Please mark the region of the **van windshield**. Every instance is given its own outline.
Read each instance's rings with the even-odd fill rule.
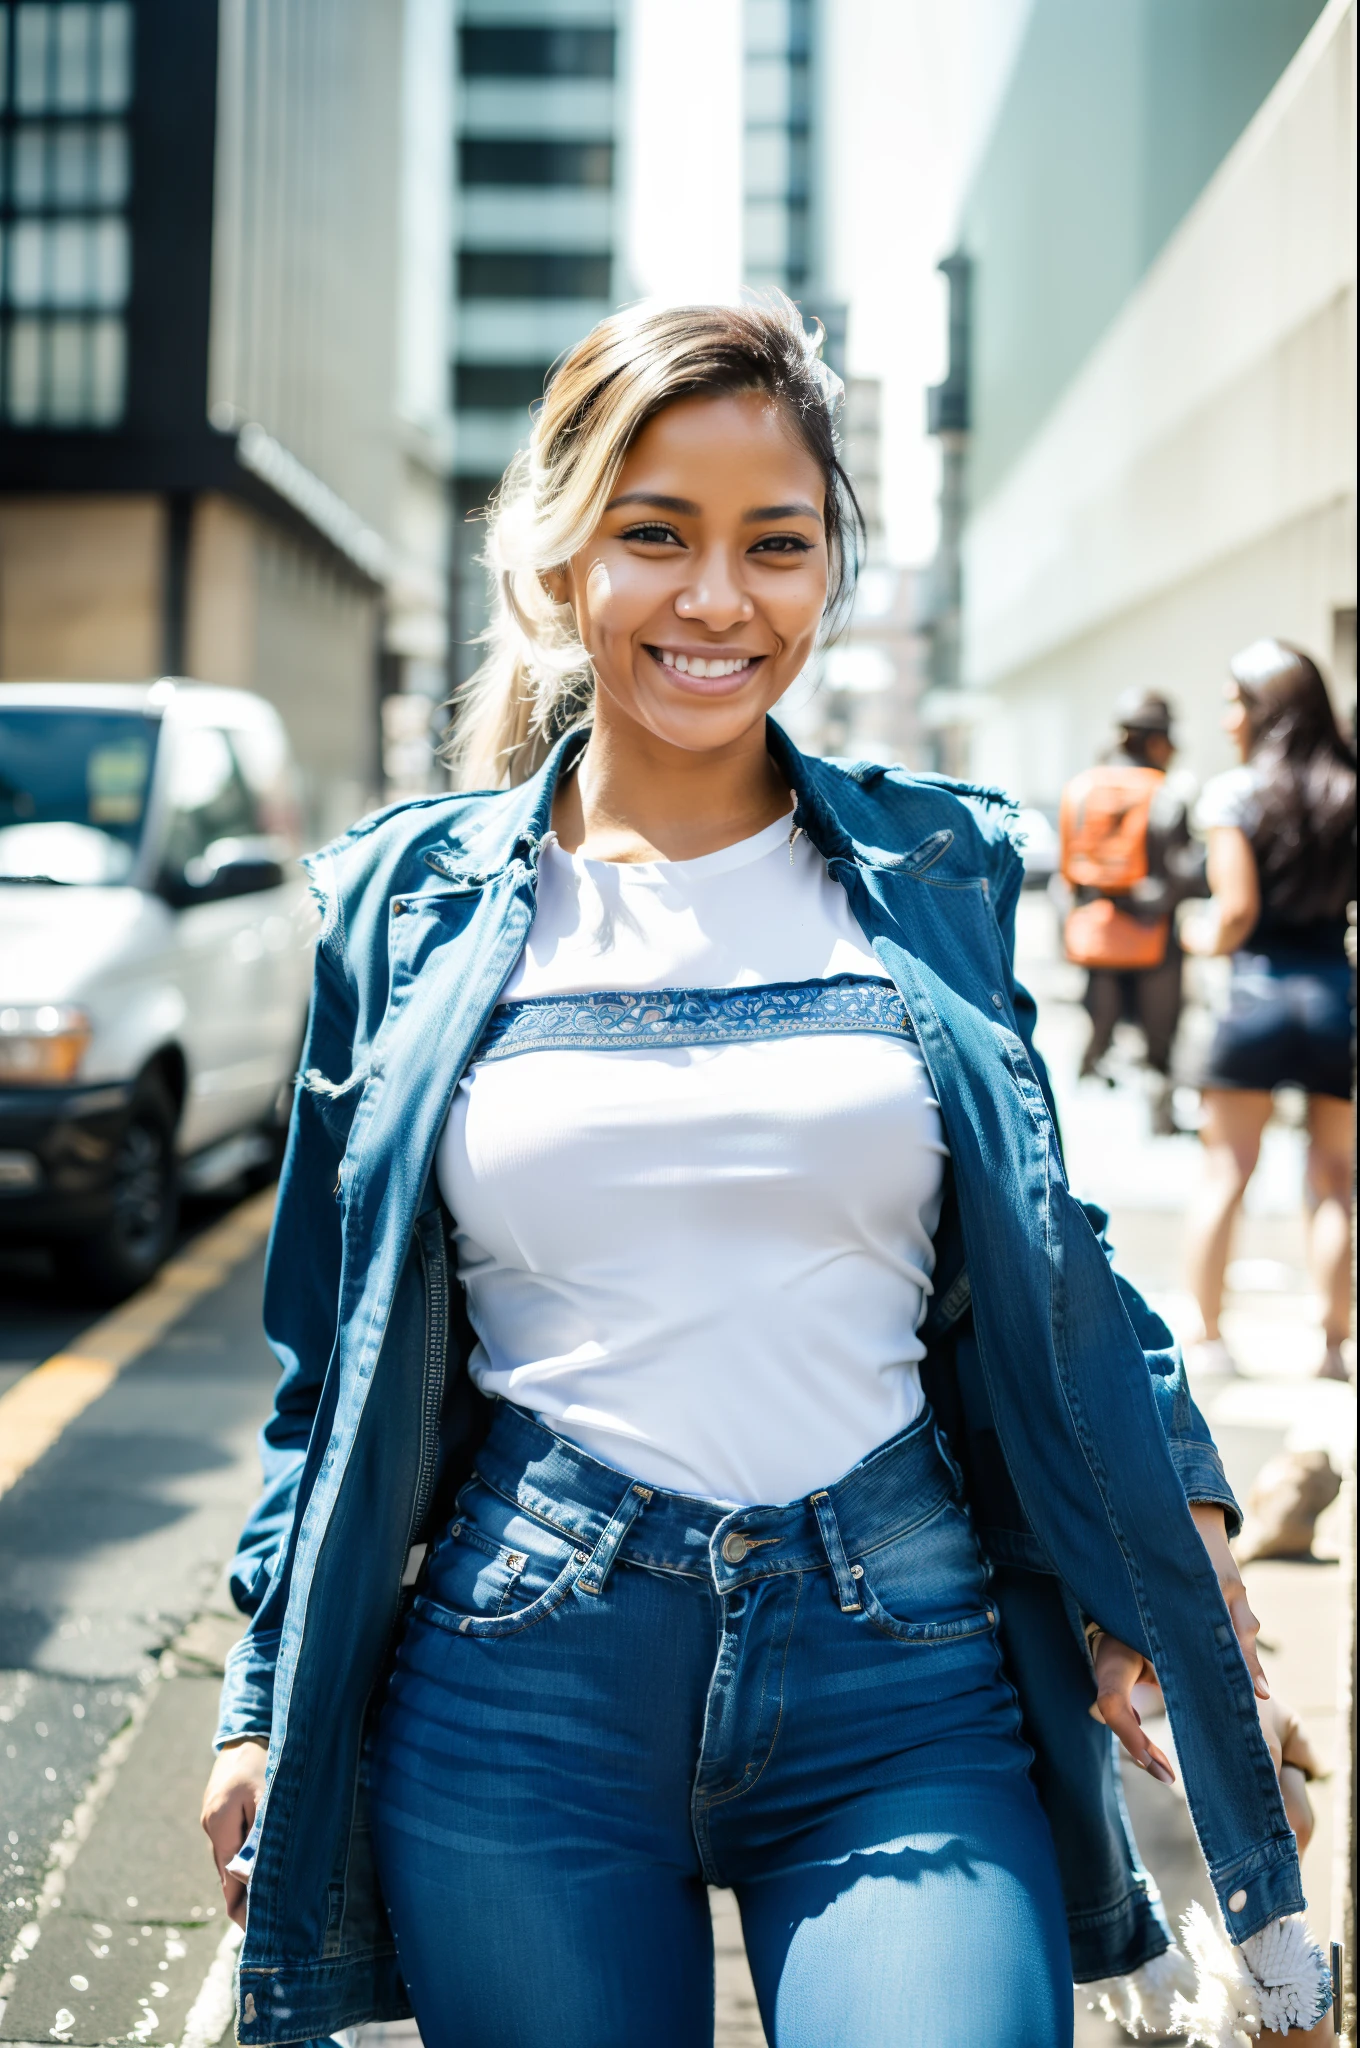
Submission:
[[[131,872],[144,825],[159,723],[138,713],[57,706],[0,706],[0,880],[113,885],[124,882]]]

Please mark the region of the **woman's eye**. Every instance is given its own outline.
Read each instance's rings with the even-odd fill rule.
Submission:
[[[679,536],[674,528],[659,522],[649,522],[627,528],[621,536],[624,540],[648,544],[662,544],[679,541]]]
[[[812,544],[800,536],[791,534],[765,536],[749,552],[756,553],[805,554],[811,551]]]

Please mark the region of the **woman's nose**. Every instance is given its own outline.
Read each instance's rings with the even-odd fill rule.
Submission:
[[[714,631],[721,631],[753,618],[754,604],[743,587],[735,566],[724,551],[715,550],[701,559],[694,578],[674,601],[678,618],[697,622]]]

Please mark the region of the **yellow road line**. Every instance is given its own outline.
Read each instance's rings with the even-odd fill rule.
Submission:
[[[218,1223],[197,1237],[134,1296],[83,1332],[69,1349],[57,1353],[19,1379],[0,1399],[0,1497],[51,1447],[66,1426],[107,1389],[123,1368],[149,1349],[195,1302],[218,1287],[267,1235],[275,1206],[272,1187],[246,1200]]]

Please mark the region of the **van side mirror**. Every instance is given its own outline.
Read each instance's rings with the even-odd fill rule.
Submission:
[[[285,871],[276,854],[275,842],[265,839],[222,839],[211,844],[201,856],[191,858],[179,872],[171,868],[163,873],[157,891],[176,910],[201,903],[225,900],[275,889],[285,882]]]

